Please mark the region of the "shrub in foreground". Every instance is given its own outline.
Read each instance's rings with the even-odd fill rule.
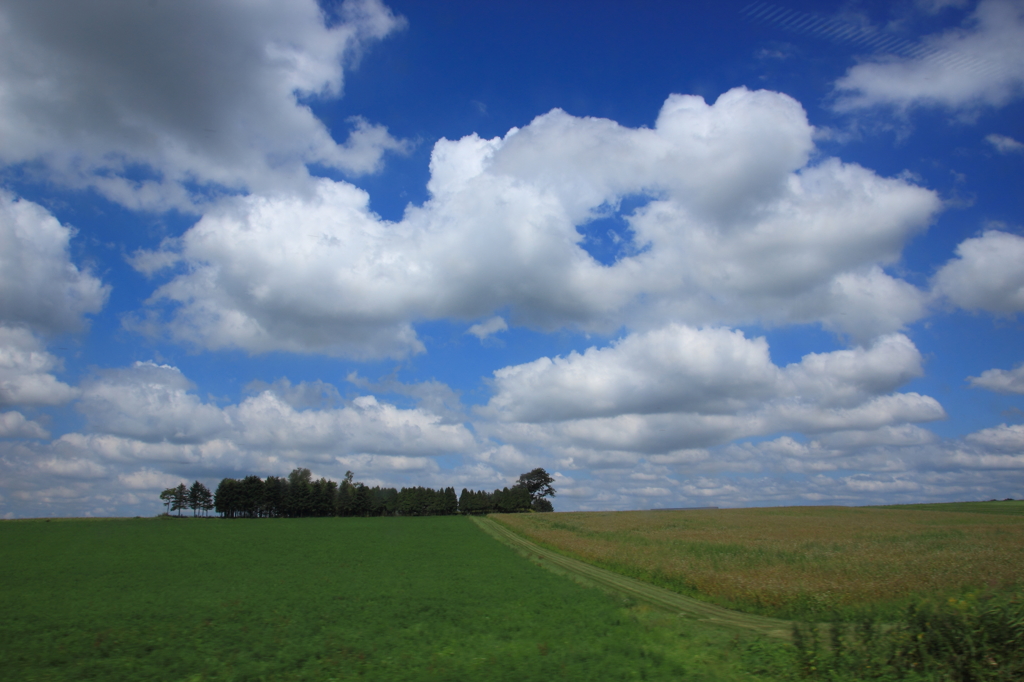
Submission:
[[[821,680],[941,680],[953,682],[1016,681],[1024,679],[1024,595],[1001,597],[969,594],[960,599],[954,598],[943,601],[925,601],[907,608],[902,619],[897,624],[881,624],[868,620],[855,627],[836,623],[826,628],[812,625],[796,625],[793,632],[794,660],[789,662],[799,678]]]

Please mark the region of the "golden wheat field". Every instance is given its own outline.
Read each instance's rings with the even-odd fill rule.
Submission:
[[[1024,516],[901,509],[823,507],[494,515],[495,519],[534,541],[623,574],[732,607],[779,616],[799,618],[835,614],[857,615],[902,606],[909,598],[948,596],[978,589],[1002,592],[1020,589],[1024,575]]]

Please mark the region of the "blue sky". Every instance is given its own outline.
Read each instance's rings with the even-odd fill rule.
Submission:
[[[297,465],[338,481],[348,469],[367,484],[493,489],[540,465],[556,476],[557,510],[883,503],[1024,497],[1024,266],[1020,187],[1024,161],[1024,3],[1004,0],[881,3],[467,2],[67,2],[0,4],[0,517],[145,515],[158,512],[160,489],[198,479],[212,486],[225,476],[285,474]]]

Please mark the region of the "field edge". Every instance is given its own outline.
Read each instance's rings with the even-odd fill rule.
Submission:
[[[511,547],[542,568],[564,575],[580,583],[645,603],[660,610],[731,629],[738,629],[786,640],[791,638],[793,623],[789,621],[735,611],[679,594],[675,592],[601,568],[541,546],[523,537],[497,520],[487,517],[472,516],[473,520],[479,528],[501,542]]]

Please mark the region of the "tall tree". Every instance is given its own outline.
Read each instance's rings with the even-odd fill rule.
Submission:
[[[277,517],[288,516],[286,506],[288,487],[288,483],[287,479],[275,476],[268,476],[264,482],[265,493],[264,498],[265,507],[267,516],[272,517]]]
[[[229,478],[224,478],[220,483],[215,494],[214,501],[215,508],[218,513],[221,513],[224,518],[234,518],[236,513],[240,511],[240,493],[241,485],[239,481]]]
[[[194,517],[197,515],[197,511],[203,509],[204,502],[210,497],[210,490],[203,484],[197,480],[193,484],[189,489],[187,498],[188,500],[188,506],[193,512]]]
[[[458,498],[457,498],[453,487],[447,487],[444,492],[444,496],[443,513],[446,515],[452,515],[457,513],[458,509]]]
[[[249,475],[244,478],[241,483],[241,510],[248,518],[257,518],[263,515],[265,508],[265,488],[263,480],[259,476],[253,475]]]
[[[556,491],[551,485],[555,480],[542,468],[537,468],[521,475],[516,485],[524,488],[529,492],[531,499],[531,507],[537,511],[554,511],[550,501],[543,498],[555,496]]]
[[[170,506],[171,511],[178,511],[178,516],[181,517],[181,510],[188,507],[188,489],[183,482],[174,490],[172,502]]]
[[[314,508],[312,490],[312,474],[308,468],[295,468],[288,474],[288,484],[287,507],[288,515],[292,517],[303,517],[312,515]]]
[[[202,496],[200,502],[200,507],[203,512],[204,516],[208,516],[210,511],[214,508],[214,500],[213,495],[209,489],[203,486],[202,491]]]

